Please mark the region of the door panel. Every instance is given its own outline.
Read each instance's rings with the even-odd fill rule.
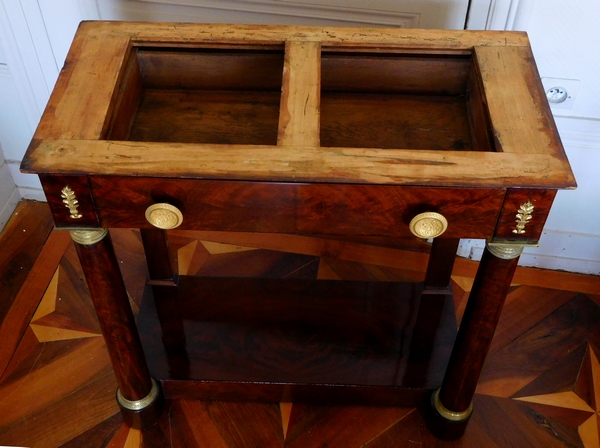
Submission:
[[[97,2],[101,18],[109,20],[146,20],[242,23],[363,26],[388,26],[408,28],[431,28],[464,29],[469,0],[409,1],[387,0],[324,0],[318,2],[314,0],[126,0],[103,0]]]

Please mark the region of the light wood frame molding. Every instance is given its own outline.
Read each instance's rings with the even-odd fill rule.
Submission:
[[[47,107],[54,111],[51,120],[43,117],[22,165],[24,172],[44,171],[65,174],[92,173],[96,175],[143,174],[162,172],[164,176],[215,179],[223,178],[299,182],[328,180],[338,182],[407,185],[555,188],[572,188],[576,185],[554,125],[551,113],[545,102],[526,34],[518,32],[332,28],[264,26],[198,25],[194,24],[90,22],[82,24],[69,54],[66,66]],[[217,145],[206,144],[146,143],[101,140],[106,132],[115,103],[116,92],[132,49],[137,46],[211,46],[216,42],[238,45],[285,45],[287,72],[284,79],[277,152],[267,145]],[[394,51],[406,53],[470,54],[480,75],[490,117],[496,152],[469,152],[402,149],[326,148],[318,146],[319,48],[338,51]],[[71,110],[74,105],[85,104],[88,114]]]

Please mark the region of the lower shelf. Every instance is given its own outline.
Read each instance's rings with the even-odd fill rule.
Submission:
[[[161,381],[166,398],[190,398],[224,400],[280,401],[396,405],[415,405],[430,390],[440,386],[456,334],[456,321],[452,296],[448,293],[423,291],[422,283],[398,283],[284,279],[213,278],[182,277],[178,286],[148,286],[137,324],[152,375]]]

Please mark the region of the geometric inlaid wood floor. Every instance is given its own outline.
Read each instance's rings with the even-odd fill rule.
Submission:
[[[125,427],[114,399],[116,384],[73,245],[67,232],[52,231],[46,204],[24,202],[0,238],[0,445],[43,447],[279,447],[520,447],[600,447],[600,278],[519,267],[475,396],[475,410],[464,438],[454,442],[439,442],[426,431],[420,409],[347,406],[306,406],[285,402],[277,404],[169,401],[158,425],[142,432]],[[174,231],[169,236],[182,274],[374,280],[422,280],[428,255],[422,251],[302,237]],[[147,276],[139,234],[131,230],[111,231],[134,311],[139,309]],[[477,264],[466,260],[457,260],[452,281],[459,318],[469,292]]]

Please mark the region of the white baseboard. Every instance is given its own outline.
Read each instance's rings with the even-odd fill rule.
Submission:
[[[21,198],[18,189],[14,188],[7,198],[5,202],[1,203],[0,208],[0,232],[2,231],[12,215],[15,209]]]
[[[47,201],[46,197],[42,189],[26,187],[20,187],[19,185],[18,189],[21,198],[30,200],[34,200],[43,202]]]
[[[562,116],[555,112],[554,118],[557,125],[562,142],[567,149],[571,147],[587,149],[596,149],[600,150],[600,119],[592,118]]]
[[[571,233],[549,229],[542,234],[539,248],[526,248],[520,258],[519,265],[525,266],[595,275],[600,275],[600,235]],[[467,258],[479,261],[482,257],[484,246],[484,240],[461,240],[458,255]]]
[[[20,170],[20,161],[12,160],[7,160],[6,162],[7,164],[14,182],[18,188],[23,188],[36,189],[41,190],[42,188],[38,175],[23,173]]]

